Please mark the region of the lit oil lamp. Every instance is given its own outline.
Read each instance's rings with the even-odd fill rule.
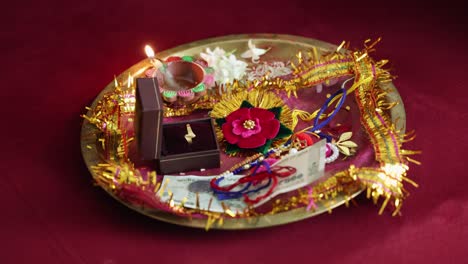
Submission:
[[[161,93],[163,100],[172,106],[177,107],[183,106],[195,102],[207,93],[207,90],[213,87],[214,85],[213,69],[207,66],[205,62],[201,60],[194,61],[194,58],[190,56],[176,57],[170,57],[164,62],[155,57],[155,53],[151,47],[147,45],[145,48],[145,52],[153,66],[153,67],[145,72],[148,77],[156,77],[158,80]]]

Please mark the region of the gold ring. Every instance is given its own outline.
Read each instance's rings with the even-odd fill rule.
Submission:
[[[184,136],[186,140],[189,144],[192,144],[192,139],[196,137],[196,136],[191,127],[190,124],[186,124],[187,134]]]

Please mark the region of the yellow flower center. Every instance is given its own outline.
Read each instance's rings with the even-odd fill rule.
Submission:
[[[243,127],[246,129],[250,130],[255,128],[255,121],[251,120],[245,120],[243,124]]]

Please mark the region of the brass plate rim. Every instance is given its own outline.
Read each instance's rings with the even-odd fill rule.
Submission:
[[[321,206],[319,209],[307,211],[305,207],[298,208],[287,211],[269,215],[270,214],[247,218],[227,218],[223,220],[223,225],[219,226],[215,224],[209,229],[233,230],[266,228],[296,222],[316,216],[343,205],[346,201],[345,197],[337,195],[336,199],[330,207]],[[272,42],[287,42],[298,45],[314,46],[325,51],[336,49],[336,45],[311,38],[300,36],[280,34],[262,34],[249,34],[229,35],[204,39],[181,45],[157,53],[156,56],[163,58],[183,52],[192,49],[198,49],[202,46],[212,46],[216,43],[218,47],[220,43],[246,41],[250,39],[261,40]],[[190,219],[176,215],[172,213],[155,209],[143,209],[125,202],[120,199],[113,193],[104,187],[100,186],[105,191],[112,197],[125,206],[141,214],[160,221],[177,225],[195,228],[205,228],[206,224],[206,219],[200,219],[196,218]],[[401,97],[393,83],[383,84],[391,90],[387,95],[387,99],[393,102],[398,102],[398,105],[390,110],[391,119],[399,129],[400,133],[404,133],[406,129],[406,116],[404,106]],[[81,135],[80,139],[82,156],[91,175],[95,176],[90,168],[93,164],[89,156],[90,151],[87,147],[88,143],[83,140],[83,135],[93,126],[85,119],[81,129]],[[124,80],[129,72],[134,72],[141,68],[146,63],[147,65],[147,59],[143,59],[126,70],[119,75],[117,79]],[[114,86],[112,81],[96,96],[90,108],[94,108],[98,100]],[[353,199],[363,191],[362,189],[352,194],[348,199]]]

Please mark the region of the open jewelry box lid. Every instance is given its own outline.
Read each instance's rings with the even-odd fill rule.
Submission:
[[[135,126],[135,134],[138,146],[138,152],[143,160],[155,160],[159,159],[161,154],[162,136],[163,112],[163,104],[157,79],[155,78],[136,78],[136,87]]]
[[[179,172],[203,168],[214,168],[219,167],[220,161],[220,150],[216,138],[215,129],[211,118],[202,118],[164,124],[164,106],[157,80],[156,78],[138,78],[136,81],[135,134],[138,146],[138,151],[141,159],[151,161],[156,161],[157,167],[157,171],[164,174],[168,173]],[[191,145],[184,138],[188,124],[196,131],[197,136]]]

